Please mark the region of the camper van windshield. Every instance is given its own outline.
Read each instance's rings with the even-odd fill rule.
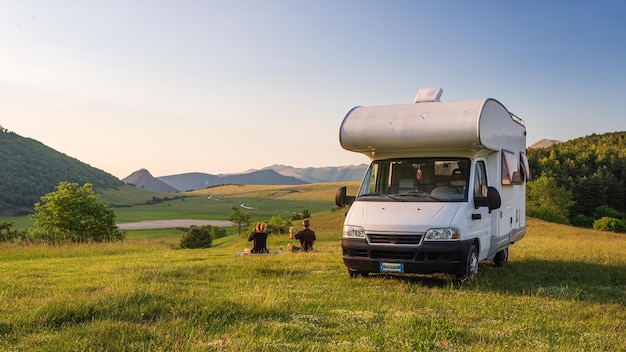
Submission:
[[[382,200],[393,201],[441,201],[450,202],[467,201],[468,193],[468,180],[470,165],[470,160],[466,158],[404,158],[402,159],[394,159],[380,160],[372,162],[357,196],[359,201],[378,201]]]

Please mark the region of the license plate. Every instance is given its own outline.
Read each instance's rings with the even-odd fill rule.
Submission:
[[[380,262],[379,268],[380,267],[380,272],[393,272],[404,273],[404,264],[402,263],[388,263]]]

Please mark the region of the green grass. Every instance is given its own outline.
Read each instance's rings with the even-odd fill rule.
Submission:
[[[240,256],[236,254],[250,243],[234,235],[216,240],[213,248],[202,250],[176,250],[166,242],[183,235],[169,230],[135,232],[123,243],[91,245],[41,246],[0,245],[0,350],[18,350],[255,351],[621,351],[626,350],[626,236],[562,226],[529,219],[526,239],[511,247],[509,266],[497,269],[486,262],[481,264],[477,282],[459,286],[445,276],[414,276],[374,275],[367,278],[350,279],[342,262],[339,235],[344,214],[327,212],[313,214],[312,227],[319,234],[315,253]],[[289,241],[287,236],[270,236],[269,243],[273,250]]]

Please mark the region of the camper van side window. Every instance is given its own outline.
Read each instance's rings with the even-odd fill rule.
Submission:
[[[523,175],[526,181],[531,181],[532,179],[529,166],[529,163],[525,153],[520,153],[520,162],[522,167]]]
[[[478,161],[476,165],[475,175],[474,182],[474,197],[487,197],[487,183],[485,163],[482,161]]]
[[[503,186],[504,185],[523,184],[523,179],[522,174],[520,170],[520,163],[513,152],[502,150],[502,174],[501,182]]]

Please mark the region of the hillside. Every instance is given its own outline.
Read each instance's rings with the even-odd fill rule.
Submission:
[[[60,181],[73,182],[81,184],[91,183],[96,191],[123,185],[119,179],[105,172],[59,152],[33,139],[22,137],[1,127],[0,128],[0,215],[22,215],[32,211],[34,203],[38,202],[41,196],[53,191]]]
[[[556,180],[557,184],[572,194],[575,203],[570,210],[570,222],[578,226],[590,227],[594,220],[604,216],[626,219],[626,142],[626,132],[613,132],[599,135],[595,134],[551,145],[544,148],[528,148],[528,157],[531,173],[535,180],[542,175]]]

